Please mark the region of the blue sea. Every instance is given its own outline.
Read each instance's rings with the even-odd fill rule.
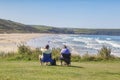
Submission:
[[[117,55],[115,56],[120,56],[120,36],[115,36],[99,35],[82,35],[66,34],[67,35],[63,34],[56,34],[51,35],[42,37],[35,38],[28,41],[27,44],[28,45],[32,47],[38,48],[43,47],[47,44],[49,44],[51,48],[62,48],[62,47],[64,44],[68,46],[73,54],[78,54],[82,55],[87,53],[92,54],[97,54],[99,50],[100,50],[102,46],[107,46],[105,47],[111,48],[112,52],[112,54]]]

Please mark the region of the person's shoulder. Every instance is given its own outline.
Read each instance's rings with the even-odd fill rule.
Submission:
[[[61,49],[61,51],[65,51],[67,49]]]
[[[49,51],[53,51],[50,49],[46,50]]]
[[[50,54],[51,52],[52,54],[52,50],[51,49],[47,49],[45,52]]]

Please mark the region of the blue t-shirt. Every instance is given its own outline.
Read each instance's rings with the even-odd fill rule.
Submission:
[[[70,54],[70,53],[69,49],[66,48],[61,50],[61,54]]]

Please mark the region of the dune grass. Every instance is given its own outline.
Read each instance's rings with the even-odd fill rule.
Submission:
[[[72,62],[72,65],[70,67],[57,65],[58,66],[44,66],[46,65],[41,66],[38,61],[11,61],[1,60],[0,63],[0,80],[119,80],[120,78],[120,63],[119,61],[109,62]],[[60,62],[56,63],[59,64],[59,63]]]

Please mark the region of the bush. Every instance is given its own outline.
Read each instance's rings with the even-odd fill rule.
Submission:
[[[23,55],[27,54],[25,55],[31,55],[32,53],[30,47],[26,46],[23,44],[21,46],[21,43],[18,47],[18,53]]]
[[[107,60],[111,58],[112,57],[111,54],[111,49],[106,47],[107,46],[103,46],[100,50],[99,52],[98,50],[98,57],[100,57],[102,59],[106,59]]]
[[[30,60],[38,60],[38,58],[39,54],[43,54],[42,53],[38,48],[34,49],[29,48],[31,47],[26,46],[23,44],[24,45],[19,45],[18,48],[18,54],[22,55],[21,58],[17,58],[17,59]]]
[[[32,50],[32,56],[31,54],[32,58],[31,56],[32,60],[38,60],[38,56],[41,55],[42,55],[42,51],[38,48],[34,49],[36,50]]]

